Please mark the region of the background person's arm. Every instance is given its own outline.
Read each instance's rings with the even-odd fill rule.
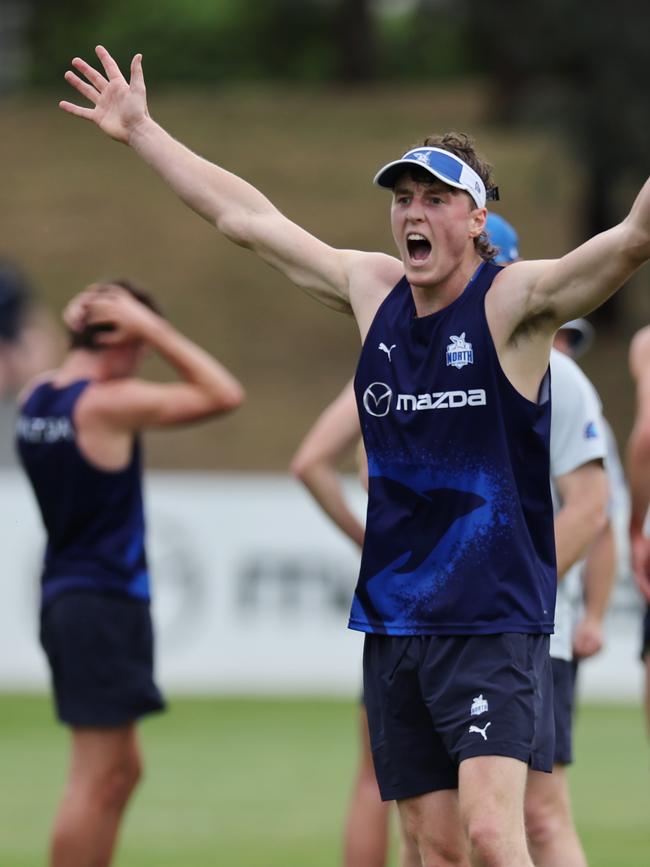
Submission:
[[[130,431],[192,422],[235,409],[244,401],[244,391],[237,379],[218,361],[182,334],[167,321],[121,290],[112,289],[99,293],[87,303],[85,320],[88,324],[111,323],[115,330],[102,334],[102,345],[117,345],[128,340],[141,341],[165,359],[180,377],[180,382],[157,383],[130,378],[102,382],[101,388],[89,388],[80,401],[79,412],[109,427]]]
[[[634,572],[637,583],[645,598],[650,602],[650,540],[644,535],[644,526],[650,502],[650,327],[646,327],[635,334],[630,347],[629,364],[631,373],[636,385],[636,413],[634,425],[627,444],[627,473],[631,500],[630,537]]]
[[[606,524],[591,545],[585,561],[582,577],[584,610],[580,619],[576,625],[573,636],[573,648],[575,656],[579,658],[586,658],[595,654],[602,648],[604,641],[603,623],[616,576],[616,545],[611,520],[607,520]]]
[[[337,466],[342,457],[351,450],[360,437],[360,428],[353,386],[350,382],[343,391],[323,412],[303,440],[291,463],[291,471],[307,488],[323,510],[341,530],[359,546],[363,545],[364,527],[350,508],[346,500]]]
[[[562,505],[554,520],[558,579],[562,579],[570,567],[583,557],[587,549],[603,529],[607,520],[608,484],[605,471],[600,461],[591,461],[554,480],[561,498]]]

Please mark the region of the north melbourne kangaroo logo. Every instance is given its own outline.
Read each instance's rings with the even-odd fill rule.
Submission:
[[[430,153],[428,149],[422,149],[424,150],[414,151],[408,156],[411,158],[423,163],[428,166],[429,164],[429,155]]]
[[[379,350],[383,351],[387,354],[389,362],[393,363],[392,362],[391,355],[392,350],[397,347],[395,344],[391,345],[389,349],[385,343],[381,342],[378,347]]]
[[[470,715],[477,716],[487,712],[489,708],[488,702],[481,693],[478,697],[473,698],[470,710]]]
[[[447,346],[446,355],[446,362],[447,366],[453,366],[458,369],[470,364],[474,364],[474,358],[472,344],[465,341],[465,331],[460,336],[450,335],[451,343]]]
[[[473,725],[469,726],[469,733],[477,733],[481,735],[486,742],[487,740],[487,735],[486,733],[487,729],[491,724],[491,722],[487,722],[487,724],[481,729],[480,727]]]

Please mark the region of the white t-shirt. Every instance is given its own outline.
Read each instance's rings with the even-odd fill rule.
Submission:
[[[552,404],[550,450],[551,487],[555,515],[560,509],[562,504],[554,479],[571,472],[590,461],[600,459],[604,460],[607,452],[604,423],[599,396],[591,383],[575,362],[554,348],[551,353],[551,382]],[[572,601],[581,595],[579,590],[582,561],[569,568],[563,580],[559,581],[555,614],[555,633],[551,636],[550,653],[552,657],[568,660],[572,658],[572,634],[573,628]]]

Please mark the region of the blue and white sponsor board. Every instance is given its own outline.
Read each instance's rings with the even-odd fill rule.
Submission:
[[[363,636],[345,628],[357,571],[358,552],[322,514],[302,487],[288,476],[266,474],[152,473],[146,484],[149,546],[157,637],[157,677],[164,690],[175,692],[359,695]],[[0,546],[2,557],[0,581],[0,689],[47,689],[48,675],[38,641],[38,575],[44,538],[35,504],[20,472],[3,469],[0,473]],[[608,620],[607,650],[581,667],[581,693],[588,698],[641,700],[642,672],[638,657],[642,605],[628,580],[616,589],[614,609]],[[346,480],[347,491],[360,517],[365,511],[365,498],[355,479]]]

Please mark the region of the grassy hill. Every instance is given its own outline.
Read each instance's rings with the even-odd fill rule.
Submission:
[[[245,383],[250,398],[243,410],[227,420],[150,438],[149,464],[165,467],[236,469],[283,469],[309,423],[351,376],[359,346],[353,321],[311,301],[251,255],[224,242],[211,227],[189,212],[128,149],[106,140],[90,125],[62,114],[56,104],[68,88],[62,80],[59,92],[1,101],[0,146],[4,215],[0,254],[21,260],[39,285],[45,302],[56,311],[74,291],[100,276],[131,275],[152,289],[173,321],[232,368]],[[476,82],[440,88],[377,88],[373,90],[315,90],[256,87],[150,92],[151,113],[191,148],[252,180],[286,213],[332,245],[394,251],[388,225],[389,196],[369,183],[376,169],[430,132],[454,128],[471,132],[496,167],[503,200],[497,209],[520,229],[524,257],[554,257],[580,241],[573,228],[582,179],[562,143],[549,134],[504,131],[490,125],[486,92]],[[648,302],[633,300],[631,291],[625,334],[602,336],[584,365],[601,391],[620,439],[629,430],[632,395],[625,368],[624,337],[647,318]]]

